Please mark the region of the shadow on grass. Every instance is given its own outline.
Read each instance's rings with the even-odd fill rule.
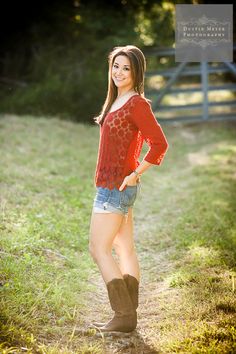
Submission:
[[[147,343],[145,338],[141,335],[137,329],[130,333],[112,332],[102,332],[98,330],[91,328],[87,330],[77,330],[75,335],[81,335],[85,337],[89,335],[91,339],[97,340],[101,339],[103,343],[103,347],[104,351],[112,348],[117,352],[126,354],[128,353],[135,354],[139,353],[146,354],[157,354],[162,353],[157,350]]]

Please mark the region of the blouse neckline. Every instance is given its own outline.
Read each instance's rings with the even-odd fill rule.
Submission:
[[[130,96],[128,100],[119,108],[113,111],[108,112],[108,114],[112,114],[118,111],[126,106],[126,105],[131,99],[132,98],[135,96],[141,96],[139,94],[135,94],[131,96]]]

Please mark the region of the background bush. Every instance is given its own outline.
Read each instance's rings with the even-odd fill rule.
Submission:
[[[56,115],[65,119],[93,122],[92,117],[100,112],[107,90],[107,57],[111,49],[116,46],[130,44],[136,45],[144,50],[146,46],[161,45],[172,45],[174,38],[173,20],[174,12],[174,4],[170,3],[151,1],[144,2],[140,1],[125,2],[115,1],[96,1],[67,3],[67,1],[60,1],[46,6],[42,16],[35,21],[31,22],[22,33],[14,36],[5,46],[3,65],[1,75],[15,81],[2,84],[0,91],[1,112],[24,114],[45,115]],[[157,62],[152,63],[157,66]]]

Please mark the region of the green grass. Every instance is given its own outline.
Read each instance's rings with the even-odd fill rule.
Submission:
[[[89,270],[94,267],[87,250],[88,244],[88,226],[91,209],[91,201],[93,194],[91,174],[91,169],[95,162],[95,155],[96,147],[91,128],[64,122],[56,119],[40,119],[36,120],[32,117],[19,118],[11,116],[1,118],[1,137],[2,165],[0,178],[1,182],[1,275],[1,311],[3,319],[4,329],[1,339],[10,344],[17,344],[19,339],[25,346],[35,345],[35,341],[31,342],[31,335],[46,336],[48,330],[52,336],[59,336],[63,326],[72,326],[79,321],[79,313],[84,310],[83,296],[90,288],[86,280]],[[83,155],[82,150],[89,155]],[[23,332],[23,339],[19,331]]]
[[[87,294],[97,287],[87,280],[93,271],[99,273],[88,252],[88,237],[92,203],[95,191],[93,184],[99,137],[98,127],[65,121],[55,118],[37,118],[26,116],[3,115],[0,120],[1,162],[0,177],[1,218],[0,229],[1,234],[0,253],[1,260],[0,291],[1,314],[0,319],[0,352],[5,353],[20,353],[25,351],[35,353],[104,353],[108,345],[105,340],[94,338],[92,331],[85,336],[76,334],[75,327],[84,325],[84,319],[91,312],[87,303]],[[140,334],[147,333],[148,341],[159,353],[232,353],[236,351],[236,301],[232,286],[232,275],[236,274],[236,168],[235,123],[230,122],[207,123],[163,126],[169,143],[169,150],[161,167],[152,167],[142,176],[142,190],[135,207],[135,236],[140,262],[142,278],[146,289],[154,283],[156,287],[149,302],[148,324],[142,325],[142,313],[146,308],[140,306]],[[148,149],[145,145],[141,158]]]

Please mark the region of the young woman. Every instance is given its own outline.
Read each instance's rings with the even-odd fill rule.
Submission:
[[[155,118],[148,99],[144,98],[144,75],[146,68],[146,61],[144,55],[140,49],[132,45],[119,47],[115,47],[109,54],[108,59],[109,64],[108,89],[106,100],[99,116],[95,117],[95,121],[100,127],[100,138],[96,168],[94,180],[97,191],[94,200],[90,229],[89,250],[100,271],[106,286],[111,307],[115,312],[113,318],[106,323],[95,322],[91,324],[103,332],[111,331],[130,332],[137,327],[137,313],[140,276],[139,265],[135,248],[133,233],[133,206],[141,186],[140,177],[151,165],[160,165],[168,148],[168,143],[161,127]],[[138,161],[144,140],[148,143],[149,149],[141,163]],[[113,247],[119,259],[118,263],[112,255]]]

